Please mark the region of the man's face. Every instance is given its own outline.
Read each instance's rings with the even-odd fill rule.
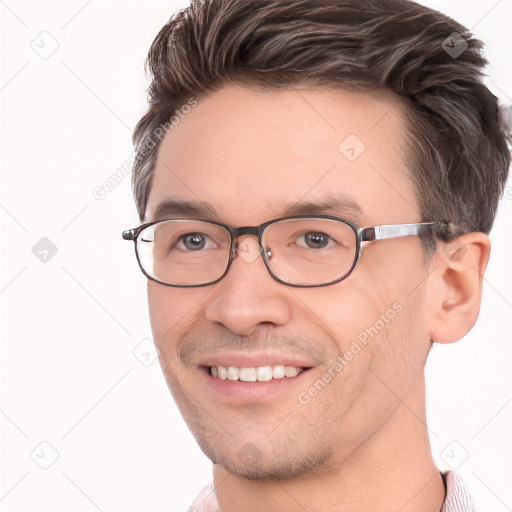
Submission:
[[[430,347],[425,293],[428,271],[419,237],[408,237],[367,243],[355,271],[343,281],[326,287],[300,288],[283,285],[271,277],[256,250],[255,237],[241,237],[239,250],[227,275],[216,284],[195,288],[175,288],[148,281],[148,295],[151,324],[165,378],[184,418],[203,451],[213,461],[232,472],[252,478],[287,478],[325,469],[341,463],[392,421],[403,400],[414,406],[422,388],[424,363]],[[230,87],[217,91],[200,103],[166,135],[160,148],[145,218],[152,221],[160,203],[170,200],[192,203],[204,208],[200,215],[232,226],[254,226],[290,213],[327,214],[349,218],[361,226],[421,222],[414,190],[406,170],[404,142],[408,136],[395,97],[318,89],[291,89],[272,92]],[[296,376],[262,382],[225,381],[210,375],[209,366],[249,367],[285,365],[308,368]],[[175,211],[177,218],[191,213]]]

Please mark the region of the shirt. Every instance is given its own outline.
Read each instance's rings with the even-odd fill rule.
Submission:
[[[440,512],[476,512],[469,492],[465,486],[461,477],[456,473],[452,471],[447,471],[442,474],[446,489],[446,495],[442,506]],[[214,491],[213,484],[209,483],[202,490],[196,498],[191,506],[187,512],[221,512],[218,506]]]

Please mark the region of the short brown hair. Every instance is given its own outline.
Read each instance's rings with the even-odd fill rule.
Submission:
[[[441,13],[407,0],[191,0],[191,6],[176,13],[160,31],[151,46],[146,63],[151,79],[149,90],[149,109],[136,126],[133,137],[136,153],[132,182],[139,218],[143,221],[160,140],[155,144],[153,134],[192,98],[199,99],[229,83],[270,88],[282,88],[296,85],[336,87],[351,90],[390,89],[407,103],[407,123],[411,136],[408,142],[410,172],[415,186],[423,221],[443,221],[455,226],[452,236],[471,231],[490,232],[507,177],[510,159],[507,137],[499,125],[497,99],[482,82],[483,70],[487,62],[482,55],[482,42],[474,38],[466,28]],[[445,41],[457,41],[462,54],[448,53]]]

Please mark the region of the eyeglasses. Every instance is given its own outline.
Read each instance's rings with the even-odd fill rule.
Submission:
[[[134,241],[137,260],[142,271],[148,278],[164,285],[178,287],[195,287],[211,285],[222,279],[227,273],[237,252],[239,237],[246,235],[257,237],[261,256],[271,276],[280,283],[297,287],[318,287],[336,283],[348,277],[355,267],[360,257],[363,242],[410,236],[432,236],[437,228],[447,227],[442,222],[384,225],[361,228],[351,220],[328,215],[299,215],[270,221],[257,226],[232,227],[213,221],[179,218],[151,222],[123,232],[123,239]]]

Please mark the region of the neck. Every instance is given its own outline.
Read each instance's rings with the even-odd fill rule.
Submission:
[[[278,481],[251,481],[230,472],[218,465],[213,465],[213,477],[218,503],[222,512],[262,512],[294,512],[298,510],[328,510],[332,512],[358,512],[399,510],[403,512],[439,512],[444,498],[444,487],[440,473],[433,461],[426,424],[424,378],[421,374],[417,383],[381,428],[342,460],[331,459],[319,470],[297,479]]]

